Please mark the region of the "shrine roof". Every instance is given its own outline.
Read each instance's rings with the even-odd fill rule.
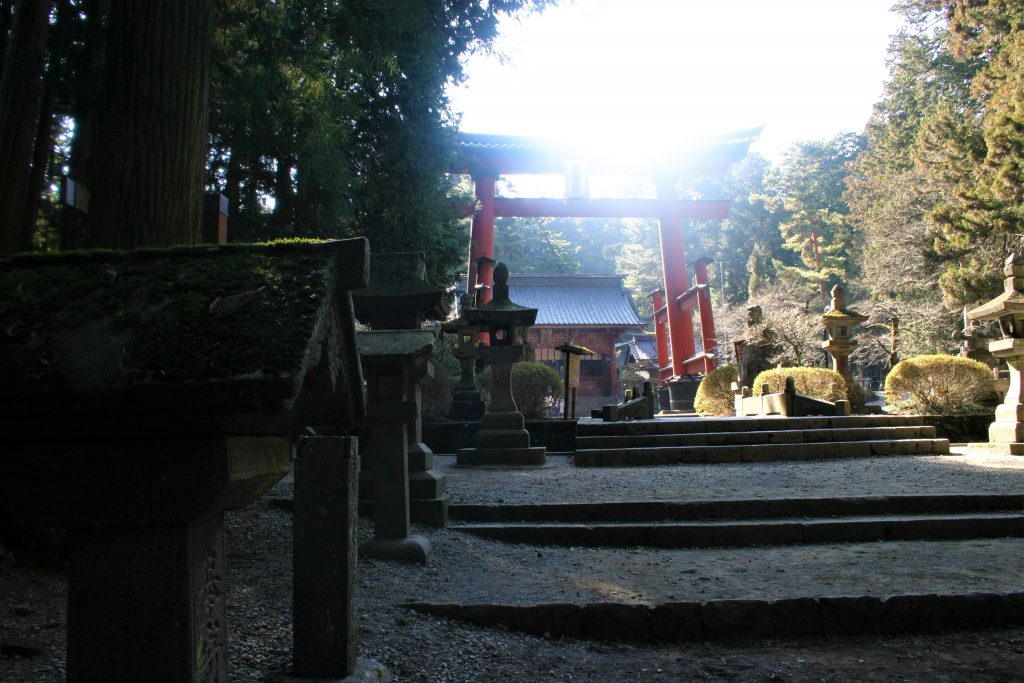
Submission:
[[[746,154],[750,144],[758,138],[761,131],[760,127],[685,142],[668,140],[655,151],[632,161],[613,158],[601,153],[553,139],[521,136],[459,132],[456,138],[457,155],[450,170],[455,173],[474,173],[482,171],[498,174],[535,173],[564,173],[566,161],[586,161],[590,170],[635,173],[639,175],[652,175],[668,172],[692,175],[712,175],[724,173],[728,166],[741,160]]]
[[[630,355],[635,359],[639,361],[644,360],[657,360],[657,356],[656,341],[654,335],[637,335],[628,342]]]
[[[546,274],[510,274],[509,279],[510,299],[519,305],[539,309],[535,325],[608,327],[609,326],[638,327],[642,325],[633,304],[630,294],[623,286],[624,275]]]

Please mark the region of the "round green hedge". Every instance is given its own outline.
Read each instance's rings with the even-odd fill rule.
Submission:
[[[846,382],[840,374],[833,370],[825,368],[803,367],[793,367],[789,368],[772,369],[764,371],[758,374],[751,388],[752,395],[760,395],[762,385],[769,384],[769,393],[780,393],[784,390],[785,379],[788,375],[793,377],[797,393],[817,399],[833,402],[840,400],[848,400],[848,392]]]
[[[978,412],[980,402],[991,400],[995,393],[992,371],[988,366],[978,361],[964,357],[947,355],[924,355],[904,360],[892,368],[885,381],[886,403],[892,412],[910,413],[955,414]]]
[[[730,385],[738,380],[738,367],[734,363],[716,369],[704,376],[701,381],[696,393],[694,405],[696,412],[703,416],[727,416],[735,413],[734,395]]]
[[[546,416],[547,400],[549,396],[557,399],[561,397],[562,389],[562,381],[558,373],[551,367],[540,362],[528,361],[522,361],[512,365],[511,380],[512,393],[517,406],[524,416],[530,418],[541,418]]]

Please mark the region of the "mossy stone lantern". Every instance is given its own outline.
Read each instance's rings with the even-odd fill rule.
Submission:
[[[461,367],[460,379],[456,391],[476,391],[473,371],[476,359],[479,353],[478,343],[476,337],[479,330],[477,326],[469,323],[464,312],[472,308],[473,296],[464,293],[460,299],[462,313],[459,318],[446,323],[442,327],[442,332],[455,335],[456,339],[455,357],[459,359]]]
[[[849,364],[849,355],[858,345],[857,341],[852,338],[852,332],[854,327],[867,320],[867,316],[862,315],[846,307],[845,289],[840,285],[835,285],[831,291],[831,305],[821,318],[826,329],[828,337],[827,341],[821,343],[821,348],[831,355],[834,370],[843,376],[848,385],[853,384],[853,379]]]
[[[1014,253],[1006,260],[1004,270],[1004,292],[994,299],[968,312],[969,319],[973,321],[997,320],[1002,338],[989,343],[990,352],[1007,363],[1010,374],[1010,385],[1003,402],[995,409],[995,420],[989,428],[989,444],[972,444],[972,448],[979,447],[1006,454],[1024,455],[1024,406],[1022,402],[1021,370],[1024,363],[1024,260],[1019,253]]]

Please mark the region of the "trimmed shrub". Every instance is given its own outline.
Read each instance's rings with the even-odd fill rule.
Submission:
[[[529,361],[522,361],[512,365],[511,382],[513,397],[520,411],[528,418],[541,418],[546,416],[549,396],[557,400],[561,395],[562,382],[556,370],[549,366],[539,362]]]
[[[758,374],[751,389],[752,395],[760,395],[762,384],[769,384],[769,393],[781,393],[784,389],[786,376],[794,377],[796,392],[819,400],[834,402],[838,400],[847,400],[848,392],[846,382],[840,374],[833,370],[825,368],[805,367],[791,367],[786,368],[766,370]]]
[[[725,416],[734,414],[734,395],[730,385],[738,380],[738,367],[734,363],[716,369],[704,376],[697,390],[694,405],[696,412],[703,416]]]
[[[992,371],[988,366],[978,361],[958,356],[944,355],[925,355],[904,360],[892,368],[885,381],[886,403],[891,412],[909,413],[958,414],[981,412],[985,410],[978,404],[992,399],[995,393]]]

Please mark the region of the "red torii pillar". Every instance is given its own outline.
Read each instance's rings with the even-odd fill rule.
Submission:
[[[702,372],[709,373],[715,369],[715,361],[714,352],[717,345],[708,282],[707,265],[712,261],[704,256],[693,262],[695,274],[695,292],[697,307],[699,314],[701,326],[703,356],[699,361],[703,366]]]
[[[470,242],[469,271],[467,283],[470,293],[479,285],[487,285],[478,290],[477,306],[481,306],[492,299],[491,287],[493,283],[493,267],[495,262],[493,258],[495,204],[497,173],[488,172],[474,177],[476,197],[478,204],[473,216]]]
[[[663,179],[657,183],[658,197],[660,203],[659,222],[664,281],[664,289],[652,294],[659,361],[659,380],[668,387],[671,410],[686,411],[692,410],[697,384],[691,377],[698,373],[707,373],[714,369],[715,334],[707,284],[707,259],[699,259],[692,264],[695,272],[695,285],[690,288],[687,274],[684,241],[684,214],[679,209],[674,183]],[[692,317],[694,307],[700,314],[702,345],[701,354],[696,354]]]
[[[654,325],[658,367],[658,376],[659,384],[663,385],[668,378],[672,376],[672,369],[669,363],[667,319],[667,311],[665,303],[665,293],[663,287],[650,294],[653,306],[653,321]]]
[[[672,375],[678,377],[685,374],[684,365],[686,360],[693,355],[695,350],[690,320],[686,316],[687,311],[681,310],[677,303],[678,298],[689,289],[689,283],[686,271],[683,224],[683,217],[677,209],[676,194],[673,182],[662,180],[657,183],[658,198],[661,205],[659,220],[659,229],[664,281],[664,290],[672,365]]]

